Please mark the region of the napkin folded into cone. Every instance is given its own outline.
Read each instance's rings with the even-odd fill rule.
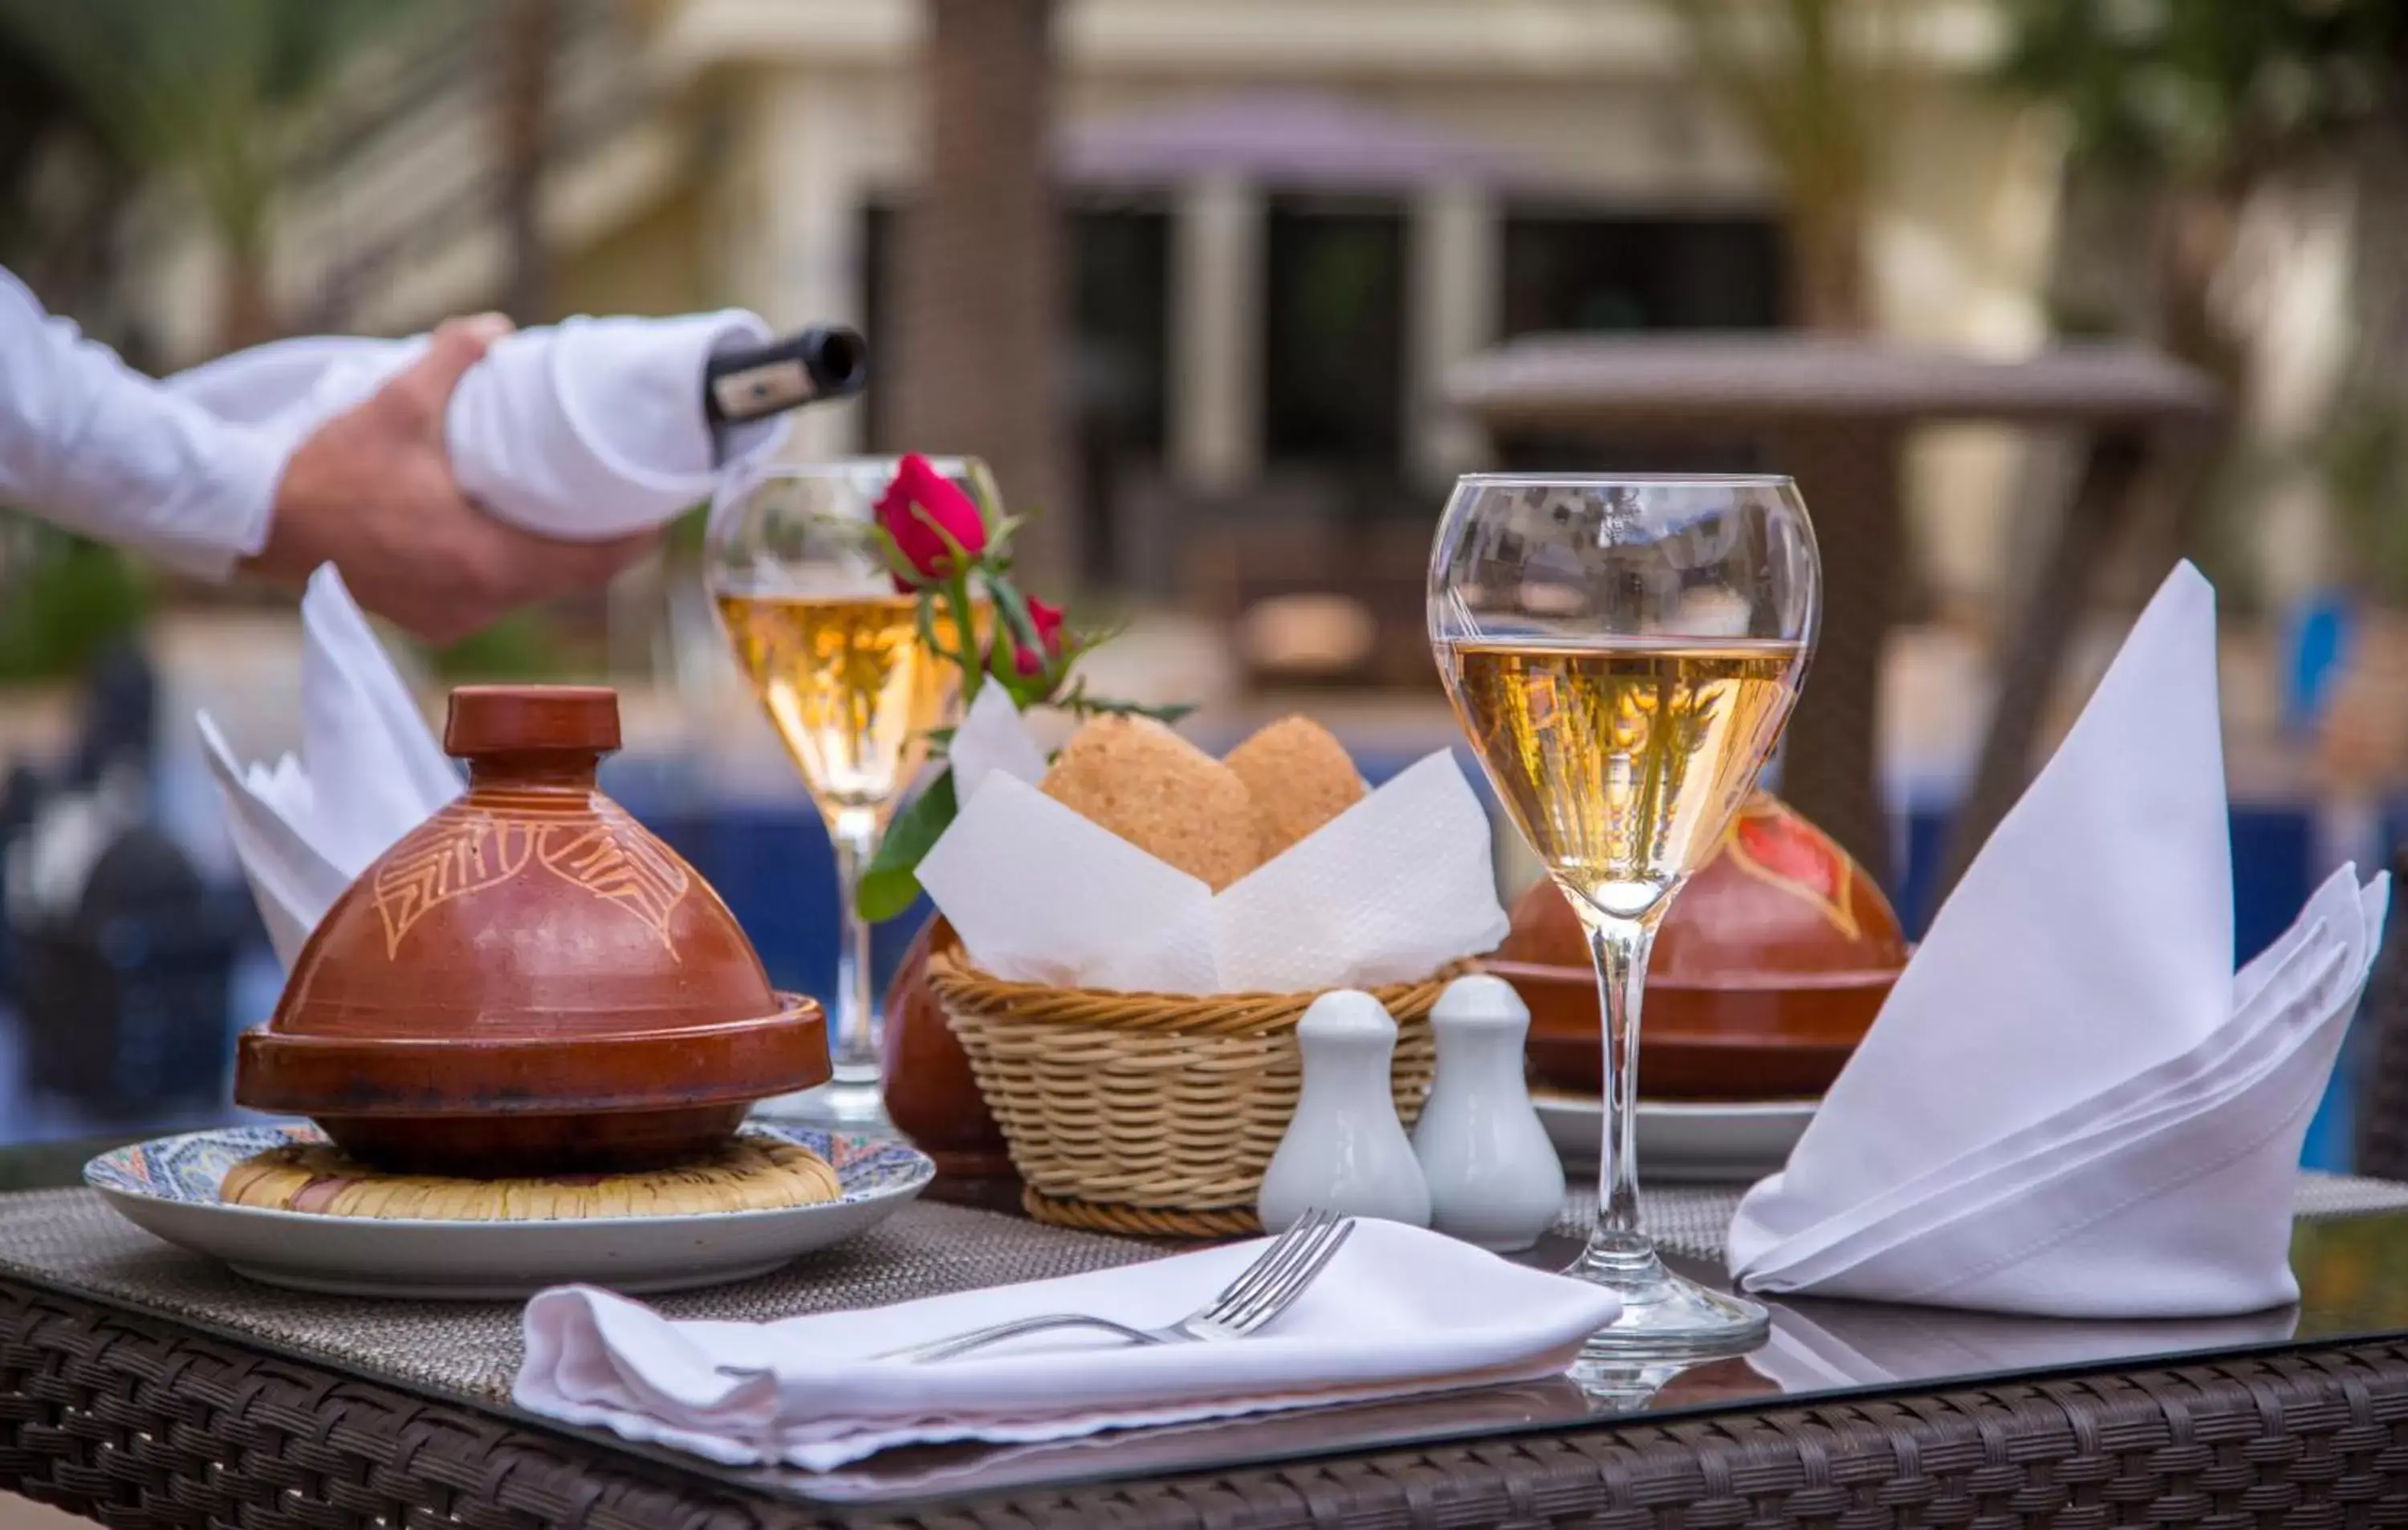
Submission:
[[[1743,1288],[2085,1318],[2203,1317],[2276,1308],[2298,1297],[2287,1256],[2299,1150],[2378,947],[2389,884],[2344,867],[2315,894],[2294,926],[2236,976],[2212,588],[2185,564],[2154,597],[2063,745],[1967,871],[1782,1172],[1749,1192],[1729,1233],[1729,1269]]]
[[[710,496],[722,469],[766,455],[783,437],[783,417],[714,431],[703,414],[704,367],[716,350],[766,341],[771,332],[754,314],[732,310],[668,318],[580,317],[505,336],[464,374],[446,408],[446,447],[461,489],[492,512],[528,530],[566,539],[602,539],[655,527]],[[387,340],[326,336],[292,339],[240,351],[170,378],[166,385],[222,418],[270,429],[294,444],[327,419],[357,405],[424,352],[427,338]]]
[[[1074,1311],[1143,1327],[1164,1326],[1204,1306],[1268,1245],[1260,1240],[1044,1281],[972,1290],[882,1308],[811,1315],[766,1323],[667,1320],[645,1306],[588,1287],[559,1288],[535,1296],[524,1313],[525,1353],[512,1399],[528,1411],[738,1465],[776,1461],[823,1472],[896,1445],[964,1440],[1022,1442],[1554,1376],[1567,1367],[1588,1335],[1618,1316],[1619,1301],[1601,1287],[1522,1266],[1427,1230],[1367,1219],[1292,1308],[1244,1341],[1134,1347],[1105,1334],[1057,1333],[1019,1340],[975,1358],[923,1366],[871,1356],[1019,1317]]]
[[[1424,978],[1451,962],[1495,949],[1510,924],[1496,894],[1489,819],[1453,756],[1441,751],[1413,765],[1315,831],[1219,893],[1038,791],[1045,762],[1000,688],[983,689],[950,745],[959,814],[918,865],[919,879],[979,967],[999,978],[1067,987],[1182,994],[1299,991],[1340,986],[1367,987]]]
[[[463,791],[462,778],[437,743],[408,687],[332,565],[313,573],[301,605],[305,644],[301,694],[303,730],[299,758],[285,753],[274,765],[238,764],[226,739],[206,710],[197,719],[209,765],[226,802],[229,833],[280,960],[289,972],[308,937],[337,898],[379,854]]]

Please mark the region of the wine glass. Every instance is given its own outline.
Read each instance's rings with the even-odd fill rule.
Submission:
[[[894,810],[925,758],[929,731],[944,724],[955,694],[958,670],[927,644],[916,596],[897,593],[873,534],[876,504],[896,474],[896,458],[863,458],[765,468],[724,485],[711,507],[704,557],[705,580],[734,651],[803,778],[828,831],[836,857],[843,929],[833,1008],[832,1080],[824,1089],[768,1102],[769,1110],[822,1116],[850,1126],[882,1122],[877,1007],[871,974],[869,926],[854,907],[856,888]],[[992,519],[999,505],[988,469],[975,458],[936,458],[934,468],[971,494]],[[941,646],[958,650],[950,616],[940,603],[931,624]]]
[[[1589,1341],[1588,1353],[1607,1357],[1698,1355],[1752,1348],[1768,1331],[1764,1308],[1668,1272],[1641,1224],[1634,1145],[1642,986],[1652,943],[1673,896],[1716,848],[1775,745],[1807,665],[1819,621],[1820,565],[1805,507],[1788,478],[1509,475],[1465,476],[1449,500],[1433,550],[1426,607],[1433,648],[1457,716],[1506,809],[1570,902],[1589,936],[1604,1021],[1604,1120],[1598,1218],[1571,1274],[1612,1288],[1624,1301],[1622,1317]]]

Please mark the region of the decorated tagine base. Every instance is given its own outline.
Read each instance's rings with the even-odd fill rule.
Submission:
[[[1638,1078],[1650,1097],[1737,1100],[1812,1097],[1828,1089],[1870,1024],[1909,955],[1899,920],[1879,887],[1837,844],[1778,799],[1759,792],[1744,805],[1714,853],[1674,901],[1656,941],[1647,979]],[[1593,1094],[1602,1086],[1598,990],[1584,930],[1562,892],[1542,880],[1516,904],[1508,938],[1487,967],[1512,982],[1533,1011],[1527,1051],[1532,1072],[1542,1084]]]
[[[359,1163],[398,1173],[500,1177],[660,1167],[714,1151],[730,1139],[753,1100],[824,1082],[830,1070],[823,1015],[810,1000],[777,994],[734,916],[686,863],[595,788],[596,763],[620,743],[616,694],[581,687],[467,687],[452,693],[445,748],[470,764],[468,790],[375,861],[337,902],[305,946],[269,1024],[240,1037],[235,1098],[251,1108],[308,1116]]]

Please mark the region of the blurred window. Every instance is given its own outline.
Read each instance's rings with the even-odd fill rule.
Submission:
[[[1070,214],[1066,261],[1071,288],[1066,309],[1071,331],[1061,362],[1074,407],[1074,459],[1084,522],[1082,544],[1094,577],[1111,578],[1121,561],[1112,500],[1131,476],[1157,473],[1165,451],[1168,359],[1168,209],[1159,198],[1133,197],[1078,206]],[[862,244],[865,325],[874,346],[890,332],[897,211],[886,204],[865,207]],[[891,415],[881,390],[872,386],[864,400],[866,437],[874,450],[906,450],[916,444],[893,438]]]
[[[1503,235],[1501,323],[1504,337],[1536,333],[1760,330],[1780,327],[1782,237],[1776,221],[1769,216],[1602,216],[1587,209],[1523,203],[1508,209]],[[1502,434],[1495,443],[1500,466],[1522,471],[1713,471],[1760,468],[1756,443],[1694,430],[1657,429],[1641,432],[1524,431]]]
[[[1072,215],[1070,260],[1075,289],[1071,307],[1076,347],[1072,362],[1083,435],[1104,436],[1116,452],[1140,453],[1158,459],[1164,450],[1167,433],[1166,397],[1168,365],[1168,257],[1170,224],[1168,209],[1158,202],[1131,202],[1079,207]]]
[[[1781,313],[1780,236],[1770,217],[1606,217],[1541,206],[1510,208],[1504,231],[1502,326],[1506,336],[1540,332],[1753,329],[1776,328]]]
[[[1132,199],[1077,207],[1071,217],[1071,249],[1073,347],[1068,358],[1074,404],[1074,460],[1082,525],[1080,543],[1088,580],[1107,584],[1143,583],[1152,560],[1144,534],[1134,526],[1124,500],[1131,485],[1160,475],[1166,449],[1168,377],[1169,365],[1169,213],[1162,200]]]
[[[1326,466],[1353,473],[1396,474],[1400,464],[1405,390],[1406,224],[1401,208],[1394,202],[1274,196],[1267,210],[1263,444],[1271,466]]]
[[[867,450],[877,453],[905,450],[890,436],[894,422],[877,371],[882,355],[890,358],[897,339],[891,323],[894,303],[896,213],[891,206],[871,201],[862,207],[859,248],[863,332],[870,349],[873,369],[870,384],[861,397],[863,440]]]

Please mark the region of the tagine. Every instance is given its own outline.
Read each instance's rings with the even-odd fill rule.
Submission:
[[[376,860],[331,908],[302,951],[270,1023],[240,1037],[235,1098],[251,1108],[310,1116],[351,1159],[382,1171],[480,1177],[612,1171],[665,1166],[718,1150],[733,1137],[752,1101],[824,1082],[830,1073],[824,1022],[813,1001],[777,994],[734,916],[690,865],[595,788],[596,764],[621,743],[617,698],[608,688],[468,686],[452,694],[444,747],[470,764],[468,790]]]
[[[1664,1097],[1759,1099],[1816,1096],[1829,1085],[1871,1023],[1909,954],[1899,920],[1877,884],[1838,845],[1781,801],[1759,792],[1742,808],[1718,849],[1670,908],[1649,966],[1639,1074],[1646,1094]],[[1533,1011],[1527,1049],[1533,1074],[1541,1084],[1592,1094],[1600,1087],[1602,1068],[1597,989],[1583,928],[1561,891],[1542,879],[1516,903],[1510,936],[1487,966],[1512,983]]]

